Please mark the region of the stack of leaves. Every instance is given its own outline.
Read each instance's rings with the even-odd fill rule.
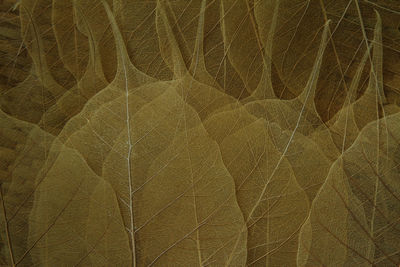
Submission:
[[[400,266],[400,90],[400,5],[394,1],[374,0],[149,0],[6,0],[1,3],[0,40],[0,266],[355,266]]]

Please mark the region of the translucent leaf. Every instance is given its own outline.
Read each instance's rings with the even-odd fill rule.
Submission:
[[[316,266],[399,266],[399,230],[399,111],[400,13],[396,1],[304,0],[152,0],[0,0],[0,183],[0,266]]]
[[[398,114],[372,122],[365,127],[353,144],[332,166],[326,181],[313,203],[310,215],[302,230],[298,258],[298,265],[305,266],[320,264],[324,265],[334,262],[343,265],[363,265],[394,266],[399,262],[398,245],[399,231],[397,222],[399,217],[398,164],[399,118]]]

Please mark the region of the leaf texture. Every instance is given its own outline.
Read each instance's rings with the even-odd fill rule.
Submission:
[[[0,3],[0,266],[283,266],[400,266],[400,117],[399,113],[400,55],[399,6],[396,1],[326,0],[148,0],[7,0]]]

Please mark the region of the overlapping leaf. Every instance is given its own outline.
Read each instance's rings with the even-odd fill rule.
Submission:
[[[0,67],[0,265],[11,266],[398,266],[400,262],[400,220],[399,163],[400,120],[398,103],[399,13],[395,4],[387,1],[225,0],[178,1],[78,0],[10,0],[0,4],[0,49],[2,60]]]

